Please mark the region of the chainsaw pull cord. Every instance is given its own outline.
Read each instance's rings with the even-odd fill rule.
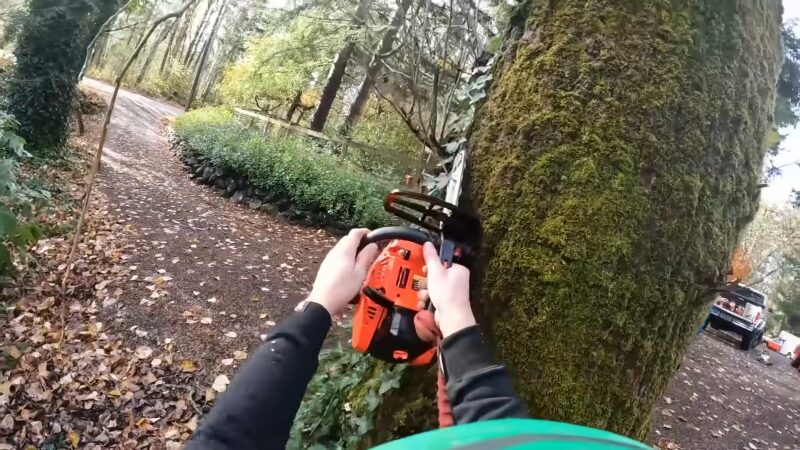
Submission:
[[[441,361],[441,350],[436,352],[439,360],[437,375],[437,403],[439,428],[445,428],[453,425],[454,421],[452,413],[452,408],[447,394],[446,387]],[[435,322],[434,313],[427,309],[418,311],[414,319],[415,328],[418,335],[424,342],[435,342],[437,347],[440,347],[442,337],[441,332]]]

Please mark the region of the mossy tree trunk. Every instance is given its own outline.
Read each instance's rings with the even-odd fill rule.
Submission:
[[[469,203],[478,213],[486,230],[478,301],[483,326],[496,348],[496,356],[511,367],[519,391],[533,416],[595,426],[642,439],[648,433],[651,408],[664,390],[708,304],[712,287],[723,278],[738,236],[757,210],[758,182],[764,151],[762,140],[771,119],[776,81],[781,61],[781,8],[779,0],[678,0],[611,2],[565,0],[531,2],[518,20],[516,36],[495,73],[495,84],[480,114],[471,141]]]
[[[74,105],[74,94],[88,45],[104,23],[115,11],[118,6],[118,0],[85,0],[66,2],[58,0],[32,0],[26,3],[27,11],[18,24],[19,29],[15,43],[15,55],[17,62],[8,85],[7,91],[9,110],[20,123],[22,136],[30,143],[30,148],[42,155],[46,153],[57,155],[68,134],[68,119]]]

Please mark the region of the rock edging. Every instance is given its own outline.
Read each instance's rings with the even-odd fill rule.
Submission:
[[[242,205],[257,211],[279,217],[289,223],[298,225],[325,229],[332,234],[343,235],[347,233],[350,227],[329,217],[323,212],[306,211],[294,204],[289,198],[285,198],[252,185],[245,175],[215,167],[207,156],[201,154],[194,149],[171,128],[167,132],[171,153],[179,158],[190,178],[198,183],[213,187],[223,196],[228,198],[232,203]]]

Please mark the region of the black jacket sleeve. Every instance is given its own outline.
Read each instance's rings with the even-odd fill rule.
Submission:
[[[331,324],[331,317],[325,308],[315,303],[307,303],[303,311],[295,313],[279,325],[276,329],[249,359],[202,422],[185,449],[189,450],[210,449],[216,450],[227,449],[284,449],[287,442],[291,426],[308,384],[318,365],[318,355]]]
[[[476,326],[471,326],[445,338],[441,344],[441,355],[448,396],[452,407],[455,424],[463,424],[482,420],[517,417],[526,419],[528,415],[523,402],[515,395],[507,369],[494,361],[491,351]]]

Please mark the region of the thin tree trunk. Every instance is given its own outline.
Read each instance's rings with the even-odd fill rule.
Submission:
[[[739,234],[758,209],[759,175],[765,151],[762,138],[768,129],[782,57],[780,41],[781,9],[780,1],[672,2],[587,3],[581,0],[528,3],[529,16],[512,21],[523,37],[509,46],[471,140],[469,197],[484,225],[480,288],[474,293],[488,339],[515,376],[517,388],[533,417],[584,424],[643,439],[649,431],[650,413],[666,387],[711,299],[711,289],[723,279]]]
[[[200,96],[201,101],[205,102],[213,89],[222,73],[223,68],[227,62],[227,58],[219,57],[215,62],[209,76],[204,88]]]
[[[147,30],[146,24],[150,21],[154,13],[155,7],[151,7],[151,9],[147,13],[145,20],[143,22],[145,25],[141,30],[142,35],[138,33],[139,27],[137,26],[131,29],[131,33],[130,33],[127,41],[125,46],[130,47],[133,42],[135,37],[136,42],[139,42],[141,37]]]
[[[186,102],[185,107],[186,111],[190,110],[199,84],[203,69],[205,64],[211,47],[215,39],[218,28],[225,11],[225,4],[223,0],[220,6],[220,10],[211,29],[210,35],[203,47],[200,58],[197,65],[194,78]]]
[[[83,136],[85,133],[85,127],[83,119],[83,115],[81,110],[80,105],[78,105],[75,110],[77,126],[78,126],[78,132],[79,136]]]
[[[385,33],[383,37],[379,48],[377,52],[373,54],[367,69],[365,77],[343,123],[340,131],[342,135],[349,136],[362,114],[368,99],[376,78],[383,66],[383,60],[392,50],[398,33],[405,23],[407,11],[411,4],[411,0],[402,0],[390,23],[390,27]],[[435,107],[435,102],[431,107]]]
[[[166,66],[167,61],[168,61],[179,26],[177,23],[176,25],[172,27],[168,42],[160,63],[159,68],[159,76],[163,76]]]
[[[355,43],[350,39],[344,46],[340,52],[336,55],[320,98],[319,104],[312,117],[310,128],[316,131],[321,131],[323,130],[334,101],[336,97],[344,76],[345,70],[355,47]],[[360,0],[353,19],[355,27],[362,25],[367,12],[370,6],[370,0]]]
[[[177,38],[173,46],[170,58],[174,61],[178,61],[180,60],[184,45],[189,33],[197,11],[198,2],[192,6],[189,13],[181,18],[181,25],[177,33]]]
[[[135,84],[137,86],[141,85],[152,62],[154,58],[159,46],[166,38],[169,33],[175,27],[175,22],[168,28],[164,28],[160,33],[150,50],[147,57],[144,62],[136,79]]]
[[[110,35],[106,35],[100,42],[100,46],[98,50],[94,52],[92,56],[92,60],[90,63],[91,66],[97,68],[98,70],[102,70],[104,63],[104,59],[106,52],[110,39]]]
[[[287,111],[286,116],[286,121],[291,122],[292,118],[299,107],[302,95],[302,89],[298,89],[295,94]]]
[[[190,58],[194,58],[195,49],[199,42],[201,37],[205,32],[206,28],[208,25],[214,3],[214,1],[210,0],[207,8],[196,32],[193,38],[190,42],[186,52],[182,59],[182,63],[187,66],[190,64]]]

